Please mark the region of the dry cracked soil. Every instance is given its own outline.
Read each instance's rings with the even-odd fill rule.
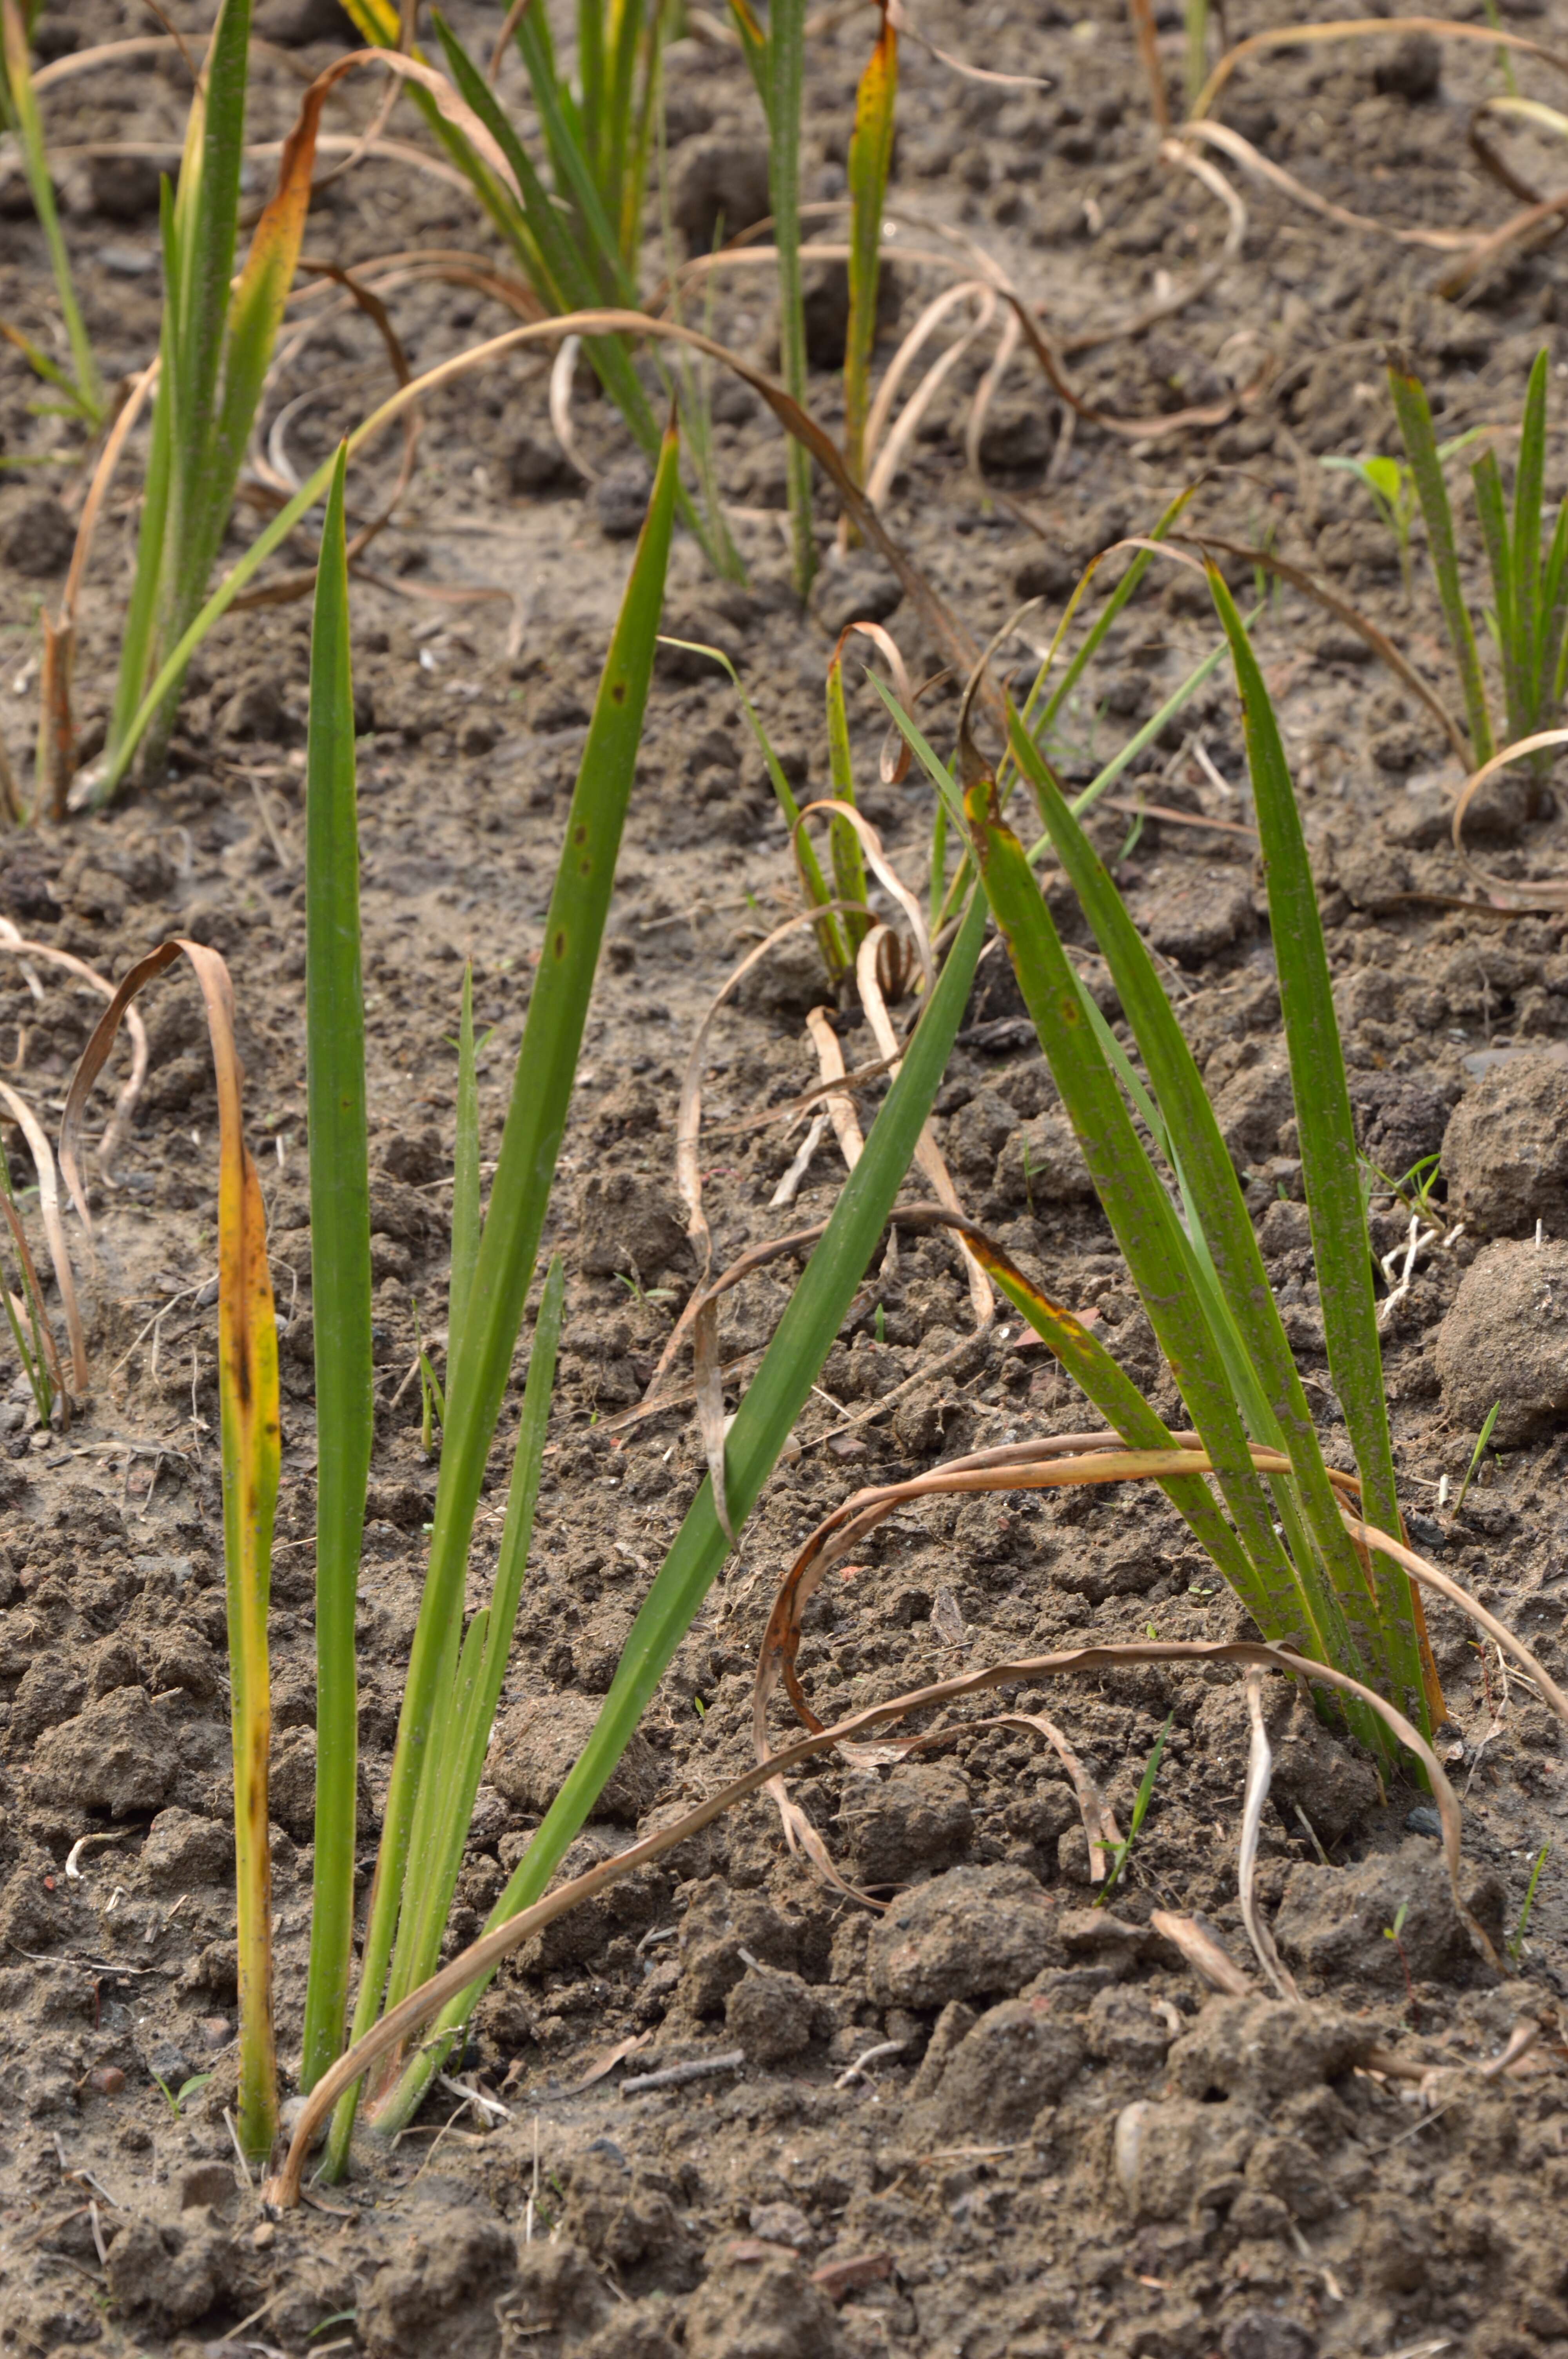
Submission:
[[[1246,1944],[1237,1892],[1246,1699],[1233,1673],[1185,1665],[1017,1683],[958,1710],[942,1743],[894,1763],[826,1759],[794,1794],[875,1913],[824,1883],[760,1797],[551,1928],[507,1963],[445,2086],[391,2152],[369,2150],[345,2183],[276,2222],[233,2162],[235,1971],[213,1306],[215,1101],[194,988],[176,977],[146,997],[151,1069],[111,1183],[96,1181],[97,1263],[81,1259],[92,1380],[69,1432],[34,1430],[25,1381],[0,1351],[0,2353],[372,2354],[372,2359],[1545,2359],[1568,2353],[1563,1734],[1455,1612],[1429,1615],[1447,1705],[1439,1733],[1465,1812],[1464,1896],[1504,1958],[1487,1963],[1454,1913],[1428,1806],[1281,1690],[1268,1701],[1276,1772],[1259,1890],[1305,2005],[1271,1995]],[[1024,668],[1087,557],[1203,477],[1194,515],[1238,544],[1269,542],[1387,628],[1440,694],[1457,701],[1419,539],[1413,592],[1360,487],[1323,458],[1390,447],[1380,353],[1391,338],[1414,353],[1446,434],[1518,419],[1525,375],[1543,344],[1563,418],[1568,286],[1556,223],[1440,293],[1444,257],[1315,215],[1238,173],[1246,234],[1229,258],[1214,191],[1159,158],[1135,42],[1113,0],[932,1],[919,29],[956,56],[1038,83],[968,80],[906,40],[882,363],[952,269],[928,257],[979,245],[1046,307],[1093,407],[1144,422],[1130,435],[1065,415],[1025,357],[1014,357],[979,440],[989,490],[966,470],[969,408],[996,329],[961,353],[912,436],[884,512],[979,641],[1043,597],[1006,649]],[[373,1166],[377,1433],[360,1603],[364,1850],[369,1873],[431,1514],[435,1469],[421,1445],[416,1338],[440,1343],[464,961],[483,1032],[481,1114],[493,1152],[528,996],[560,826],[645,485],[613,414],[579,374],[565,455],[548,411],[548,358],[514,354],[429,403],[419,464],[353,592]],[[1435,1243],[1422,1251],[1384,1332],[1407,1513],[1420,1544],[1562,1669],[1568,1571],[1568,945],[1550,899],[1512,916],[1476,907],[1447,833],[1457,768],[1432,714],[1329,614],[1277,586],[1257,625],[1313,848],[1362,1145],[1391,1180],[1439,1152]],[[667,649],[661,659],[547,1240],[568,1270],[568,1321],[533,1562],[451,1934],[471,1939],[550,1801],[703,1468],[683,1364],[668,1407],[632,1417],[697,1273],[673,1181],[680,1072],[697,1021],[738,961],[793,903],[784,831],[729,680]],[[228,959],[283,1328],[283,1489],[273,1614],[273,1849],[285,2070],[298,2060],[315,1753],[311,1609],[314,1429],[303,1046],[302,730],[308,608],[229,617],[194,664],[166,780],[108,814],[0,838],[0,914],[111,977],[175,930]],[[568,1866],[620,1848],[748,1765],[752,1669],[776,1581],[796,1544],[851,1489],[1084,1419],[1084,1405],[1013,1321],[977,1336],[953,1247],[908,1232],[867,1279],[802,1424]],[[1157,1497],[1135,1490],[913,1502],[832,1572],[806,1614],[801,1672],[828,1717],[985,1662],[1104,1637],[1230,1638],[1247,1620]],[[1327,1378],[1264,904],[1233,693],[1217,671],[1094,821],[1203,1061],[1327,1447],[1349,1450]],[[1391,34],[1262,55],[1230,84],[1220,113],[1327,200],[1406,226],[1499,223],[1516,204],[1465,139],[1479,98],[1502,87],[1488,48]],[[1002,963],[987,958],[934,1127],[967,1208],[1175,1404]],[[801,790],[827,777],[821,682],[834,632],[878,615],[919,677],[940,668],[894,584],[861,560],[826,568],[804,611],[790,592],[781,443],[733,381],[714,392],[717,461],[750,585],[721,583],[677,541],[665,628],[730,652]],[[86,316],[110,376],[142,364],[157,336],[157,168],[182,123],[183,69],[157,48],[57,87],[46,102]],[[799,1143],[781,1114],[818,1075],[803,1019],[829,998],[799,935],[758,966],[708,1041],[701,1151],[716,1261],[825,1214],[841,1183],[826,1134],[787,1214],[769,1206]],[[14,766],[30,745],[39,600],[56,596],[83,488],[18,353],[0,356],[0,725]],[[671,46],[666,79],[670,183],[682,234],[764,205],[759,117],[742,64],[710,34]],[[1200,583],[1158,570],[1127,610],[1063,720],[1066,775],[1084,783],[1214,641]],[[447,182],[370,156],[318,196],[307,253],[366,267],[386,256],[483,246],[467,201]],[[275,467],[313,464],[380,392],[386,358],[351,306],[318,300],[266,411]],[[99,1002],[78,977],[10,950],[0,959],[0,1045],[9,1082],[51,1124]],[[1170,1733],[1141,1837],[1109,1908],[1096,1909],[1086,1841],[1065,1771],[1022,1714],[1050,1712],[1124,1821],[1159,1729]],[[136,457],[118,487],[89,576],[76,682],[85,759],[101,741],[134,527]],[[832,13],[813,37],[806,192],[840,197],[869,11]],[[267,0],[252,135],[279,136],[342,21],[319,0]],[[410,266],[389,294],[399,336],[424,368],[504,323],[481,288]],[[934,801],[918,778],[876,784],[882,726],[871,691],[850,690],[864,804],[903,875],[923,890]],[[1494,874],[1546,878],[1568,861],[1551,788],[1500,791],[1474,815]],[[0,314],[47,342],[53,318],[43,247],[16,177],[0,178]],[[799,1260],[773,1264],[726,1299],[730,1402],[772,1332]],[[40,27],[44,53],[155,29],[131,0],[67,0]],[[775,338],[762,276],[723,277],[717,332],[765,364]],[[1207,1992],[1152,1921],[1160,1910],[1200,1918],[1248,1983]],[[838,423],[841,281],[813,278],[813,404]],[[470,1601],[487,1593],[515,1397],[492,1462]],[[1568,35],[1562,0],[1514,0],[1503,21],[1545,45]],[[858,1005],[833,1009],[850,1067],[875,1061]],[[1502,1405],[1481,1480],[1450,1507],[1493,1401]],[[1509,147],[1516,179],[1553,186],[1550,144]],[[1410,1234],[1386,1189],[1371,1211],[1379,1254]],[[1290,21],[1268,0],[1227,18],[1232,38]],[[928,727],[950,743],[956,684],[928,695]],[[1202,284],[1168,318],[1115,332],[1162,298]],[[373,459],[360,499],[391,489],[395,453]],[[623,2083],[685,2064],[713,2068],[641,2092]],[[454,12],[488,49],[497,8]],[[369,81],[349,84],[342,121],[366,119]]]

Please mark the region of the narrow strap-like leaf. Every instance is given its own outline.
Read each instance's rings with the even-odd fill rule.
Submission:
[[[1377,1615],[1358,1560],[1345,1533],[1323,1462],[1315,1429],[1231,1161],[1205,1087],[1151,957],[1109,876],[1065,804],[1056,780],[1016,715],[1010,725],[1014,754],[1039,797],[1042,817],[1108,961],[1197,1212],[1220,1285],[1289,1455],[1317,1562],[1298,1562],[1297,1570],[1328,1660],[1375,1665],[1381,1652]]]
[[[737,1530],[749,1516],[799,1415],[867,1266],[950,1058],[985,936],[987,908],[977,893],[857,1163],[735,1416],[727,1440],[728,1489]],[[623,1752],[730,1550],[714,1508],[711,1484],[705,1480],[633,1624],[592,1733],[488,1920],[498,1925],[544,1891]],[[416,2109],[457,2028],[466,2020],[484,1982],[467,1989],[442,2015],[436,2030],[444,2037],[423,2048],[376,2118],[377,2131],[394,2135]]]
[[[341,2050],[347,2017],[353,1922],[357,1792],[356,1598],[373,1432],[372,1286],[354,719],[344,516],[345,457],[341,449],[325,515],[313,620],[306,782],[307,1041],[312,1291],[317,1425],[317,1781],[310,1966],[307,1992],[301,2086],[310,2088]]]
[[[843,682],[842,648],[836,648],[827,670],[826,687],[827,724],[833,796],[854,807],[856,800],[853,768]],[[864,903],[867,894],[866,870],[859,837],[849,821],[834,817],[829,832],[836,896],[842,901]],[[870,917],[852,908],[845,912],[843,922],[854,952],[871,925]]]
[[[1491,575],[1498,645],[1502,668],[1509,736],[1516,737],[1530,731],[1524,712],[1528,690],[1518,612],[1518,586],[1500,476],[1494,451],[1487,451],[1471,470],[1477,515]]]
[[[1020,842],[996,811],[994,784],[986,778],[966,796],[970,835],[988,897],[1009,949],[1018,982],[1101,1202],[1198,1432],[1208,1450],[1246,1554],[1238,1587],[1261,1628],[1316,1654],[1330,1634],[1274,1534],[1269,1496],[1253,1466],[1249,1440],[1193,1270],[1192,1249],[1135,1131],[1124,1100],[1086,1016],[1078,983]]]
[[[378,2014],[401,1903],[409,1835],[442,1674],[460,1617],[471,1532],[481,1485],[527,1297],[569,1104],[633,780],[657,639],[678,478],[678,453],[674,434],[667,435],[651,501],[597,697],[570,808],[471,1287],[467,1329],[457,1365],[449,1367],[447,1418],[426,1585],[413,1646],[385,1809],[375,1897],[365,1945],[354,2023],[360,2031]],[[334,2156],[346,2152],[351,2106],[334,2128]]]
[[[1213,567],[1209,584],[1230,646],[1241,701],[1242,719],[1268,884],[1270,914],[1329,1366],[1360,1473],[1367,1520],[1391,1533],[1400,1527],[1371,1273],[1371,1256],[1350,1100],[1315,888],[1284,748],[1261,673],[1230,594]],[[1395,1703],[1424,1727],[1426,1704],[1409,1575],[1381,1557],[1374,1559],[1385,1670]]]
[[[1515,616],[1520,683],[1532,683],[1536,675],[1541,613],[1540,569],[1546,441],[1546,411],[1550,355],[1543,348],[1533,364],[1528,384],[1515,477],[1512,542]],[[1525,734],[1541,726],[1527,688],[1523,721]]]
[[[1461,584],[1452,512],[1424,387],[1407,364],[1396,358],[1388,370],[1390,393],[1427,528],[1428,549],[1464,691],[1473,761],[1477,767],[1491,758],[1494,744],[1475,633]]]
[[[870,404],[870,374],[877,324],[883,203],[892,164],[898,76],[898,36],[890,11],[884,5],[878,38],[858,85],[854,126],[849,148],[848,175],[851,209],[848,320],[844,364],[846,462],[858,483],[864,480],[864,439]]]
[[[455,1121],[454,1174],[448,1347],[449,1388],[467,1329],[481,1227],[481,1182],[478,1093],[472,1005],[472,965],[465,966],[460,1015],[459,1063]]]

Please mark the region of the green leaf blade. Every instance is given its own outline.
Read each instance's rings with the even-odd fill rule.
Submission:
[[[310,2088],[341,2051],[351,1954],[357,1799],[356,1596],[373,1433],[372,1285],[354,723],[344,516],[345,456],[341,448],[327,506],[313,624],[307,766],[307,1034],[313,1315],[318,1436],[316,1635],[318,1757],[311,1953],[307,1995],[301,2086]]]
[[[1268,884],[1271,920],[1329,1365],[1360,1472],[1367,1520],[1393,1535],[1401,1531],[1371,1276],[1371,1260],[1350,1099],[1316,893],[1287,759],[1262,675],[1229,592],[1213,568],[1209,583],[1231,650],[1241,702],[1243,725]],[[1374,1559],[1380,1636],[1377,1654],[1391,1700],[1425,1733],[1426,1701],[1409,1576],[1387,1560]]]

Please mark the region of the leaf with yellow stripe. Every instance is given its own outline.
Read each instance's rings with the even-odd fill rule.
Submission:
[[[882,212],[892,158],[898,73],[898,37],[884,0],[881,32],[858,87],[854,127],[849,149],[848,179],[852,211],[849,263],[849,310],[844,366],[846,462],[857,484],[864,481],[864,440],[870,404],[870,372],[877,320]]]
[[[267,1627],[272,1541],[280,1466],[277,1336],[266,1252],[265,1214],[255,1166],[243,1139],[241,1063],[235,1040],[232,989],[226,963],[213,949],[177,937],[129,969],[87,1044],[71,1081],[61,1126],[59,1161],[84,1226],[91,1227],[79,1154],[81,1117],[127,1007],[142,987],[184,955],[193,967],[205,1006],[219,1104],[219,1369],[237,1871],[240,2040],[239,2136],[247,2155],[265,2158],[276,2134],[277,2116],[272,1981],[270,1864],[267,1803],[270,1704]]]

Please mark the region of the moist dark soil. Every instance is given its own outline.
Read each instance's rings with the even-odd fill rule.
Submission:
[[[213,1308],[216,1107],[194,987],[176,974],[145,1001],[151,1063],[113,1174],[95,1179],[97,1259],[76,1239],[92,1363],[69,1431],[36,1430],[25,1381],[0,1353],[0,2352],[1345,2359],[1568,2352],[1562,1734],[1531,1690],[1445,1607],[1429,1614],[1464,1810],[1465,1898],[1507,1961],[1490,1966],[1453,1911],[1433,1818],[1413,1787],[1380,1788],[1373,1768],[1282,1689],[1260,1896],[1306,2003],[1281,2002],[1257,1976],[1235,1870],[1248,1737],[1234,1674],[1148,1666],[1003,1690],[1006,1708],[1057,1719],[1124,1823],[1158,1731],[1170,1729],[1152,1806],[1109,1908],[1091,1909],[1086,1837],[1057,1758],[1024,1725],[986,1726],[994,1698],[899,1766],[820,1761],[795,1784],[846,1875],[892,1909],[848,1901],[787,1846],[759,1799],[551,1929],[502,1972],[453,2078],[394,2149],[365,2144],[346,2183],[264,2219],[225,2119],[234,2091],[235,1967]],[[1032,362],[1014,358],[967,473],[964,421],[993,342],[976,344],[929,408],[885,504],[889,525],[980,642],[1035,596],[1002,659],[1025,669],[1085,560],[1201,477],[1193,523],[1240,545],[1269,541],[1387,628],[1451,704],[1456,689],[1418,538],[1414,590],[1340,456],[1391,446],[1380,355],[1398,338],[1422,369],[1444,435],[1518,419],[1527,367],[1544,344],[1562,420],[1568,335],[1558,223],[1474,281],[1460,301],[1436,291],[1449,257],[1318,219],[1238,172],[1249,222],[1239,253],[1185,306],[1138,333],[1118,328],[1218,261],[1227,221],[1215,197],[1161,158],[1133,40],[1112,2],[931,6],[922,29],[986,68],[1044,86],[968,81],[905,41],[892,254],[973,240],[1045,307],[1098,409],[1072,434]],[[462,962],[485,1033],[481,1102],[492,1151],[510,1084],[563,814],[646,479],[580,371],[573,423],[588,484],[552,433],[546,355],[512,355],[429,404],[417,471],[353,591],[371,1045],[378,1418],[360,1625],[368,1875],[424,1560],[436,1469],[422,1447],[415,1340],[441,1326]],[[1458,766],[1429,713],[1328,614],[1279,588],[1257,625],[1311,842],[1369,1161],[1392,1179],[1444,1152],[1426,1249],[1384,1330],[1398,1455],[1416,1539],[1563,1669],[1568,952],[1563,918],[1479,913],[1446,832]],[[703,1468],[683,1364],[665,1408],[633,1417],[697,1272],[672,1172],[678,1075],[697,1021],[737,962],[795,905],[783,826],[731,690],[711,665],[662,657],[548,1239],[570,1272],[566,1347],[514,1659],[454,1917],[454,1947],[476,1933],[573,1755]],[[304,1068],[301,779],[308,610],[232,615],[194,665],[168,774],[110,812],[0,842],[0,915],[109,977],[173,931],[214,945],[236,981],[249,1118],[266,1194],[286,1388],[274,1618],[276,1909],[285,2084],[297,2062],[310,1888],[314,1440]],[[1085,1419],[1085,1406],[1015,1325],[973,1328],[955,1253],[908,1234],[871,1275],[756,1516],[677,1657],[575,1870],[697,1800],[750,1760],[750,1689],[781,1572],[817,1518],[856,1485]],[[1131,1491],[933,1501],[903,1509],[807,1613],[802,1675],[819,1712],[1093,1637],[1231,1638],[1249,1625],[1158,1498]],[[1292,1112],[1234,697],[1222,672],[1121,780],[1095,824],[1205,1062],[1328,1448],[1348,1464],[1310,1270]],[[1489,49],[1381,40],[1263,56],[1244,66],[1220,112],[1331,201],[1452,230],[1507,218],[1465,132],[1474,103],[1501,87]],[[1004,966],[990,957],[939,1101],[935,1130],[966,1206],[1174,1406]],[[731,654],[801,789],[826,790],[822,679],[841,622],[876,613],[919,676],[940,669],[906,605],[860,560],[800,610],[787,582],[778,434],[748,393],[717,390],[719,468],[750,586],[718,582],[691,540],[677,542],[666,626]],[[156,158],[88,152],[178,139],[188,85],[177,58],[151,51],[59,87],[45,101],[82,301],[109,375],[142,364],[156,343]],[[827,1133],[789,1212],[769,1207],[798,1143],[784,1110],[818,1074],[804,1016],[829,995],[798,939],[763,964],[710,1039],[702,1163],[716,1261],[820,1216],[841,1179]],[[57,597],[82,487],[80,437],[34,407],[21,356],[0,357],[0,728],[19,773],[32,743],[39,601]],[[1076,783],[1152,713],[1216,639],[1201,583],[1158,569],[1064,717]],[[687,38],[668,60],[670,161],[681,216],[700,246],[716,190],[742,210],[761,119],[733,49]],[[477,213],[449,184],[373,155],[317,201],[306,250],[319,260],[489,248]],[[313,465],[387,382],[372,325],[335,297],[299,310],[319,322],[269,392],[263,444],[273,470]],[[5,1078],[50,1125],[100,1001],[61,970],[8,950],[0,963]],[[140,440],[117,485],[90,576],[77,663],[83,759],[100,740],[127,582]],[[838,198],[869,16],[845,13],[813,38],[806,194]],[[287,128],[301,80],[339,52],[335,13],[276,0],[253,102],[253,136]],[[410,275],[387,298],[409,361],[425,368],[507,318],[471,286]],[[1568,868],[1568,832],[1549,787],[1478,811],[1477,844],[1517,880]],[[42,243],[15,178],[1,181],[0,316],[59,345]],[[891,859],[925,888],[933,799],[920,780],[866,785]],[[800,1264],[766,1269],[727,1298],[732,1401]],[[1155,1912],[1197,1916],[1254,1994],[1208,1994],[1153,1925]],[[719,279],[715,329],[764,364],[774,342],[761,274]],[[69,5],[43,19],[48,49],[155,29],[134,6]],[[513,1401],[479,1521],[470,1602],[487,1592],[515,1416]],[[902,263],[893,291],[906,326],[951,273]],[[860,777],[875,781],[881,729],[869,690],[853,691]],[[831,286],[813,402],[835,426]],[[1455,1492],[1494,1400],[1496,1444],[1456,1515]],[[835,1011],[850,1067],[875,1060],[853,1004]],[[392,488],[395,452],[356,479],[361,514]],[[1409,1234],[1407,1212],[1373,1199],[1379,1253]],[[1552,149],[1510,149],[1515,170],[1555,186]],[[956,683],[928,695],[927,725],[950,743]],[[1517,2069],[1488,2073],[1521,2025],[1537,2030]],[[369,78],[350,83],[339,127],[365,121]],[[482,54],[500,12],[459,10]],[[1568,24],[1554,5],[1525,28],[1549,45]],[[711,2067],[641,2093],[626,2077]]]

